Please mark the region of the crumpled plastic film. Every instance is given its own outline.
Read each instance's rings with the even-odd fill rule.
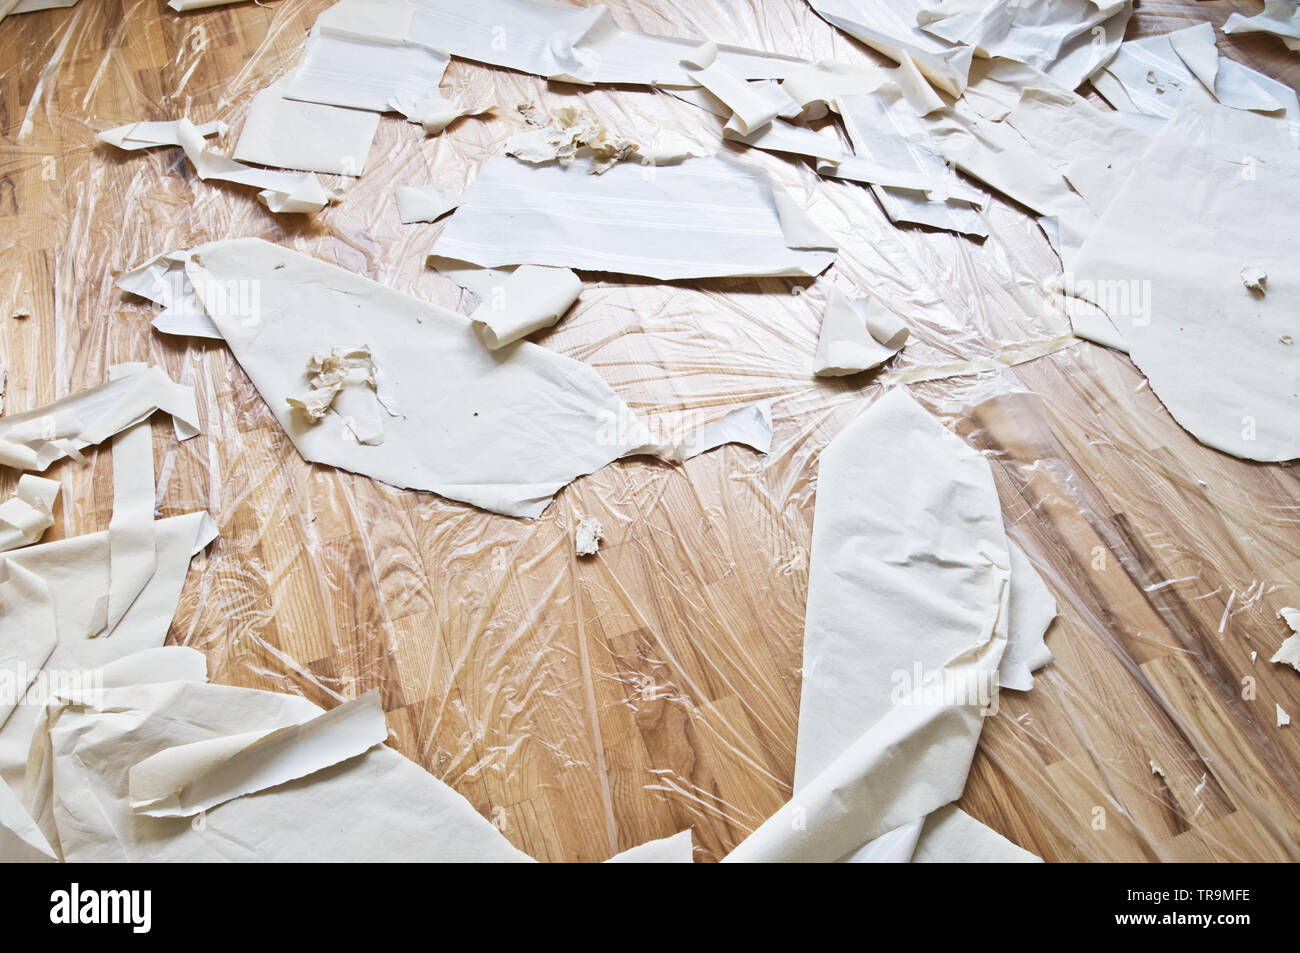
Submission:
[[[73,8],[6,18],[0,29],[0,361],[9,369],[5,411],[19,412],[104,380],[111,364],[144,359],[195,385],[205,433],[179,445],[163,420],[153,423],[160,517],[206,508],[222,535],[192,566],[169,638],[207,654],[212,681],[300,694],[327,706],[378,687],[398,749],[462,793],[518,846],[541,860],[594,860],[691,826],[700,860],[720,859],[791,794],[809,552],[819,451],[891,381],[899,382],[991,460],[1009,529],[1051,586],[1062,611],[1047,640],[1056,658],[1026,695],[1007,691],[984,733],[961,806],[1045,860],[1297,859],[1300,736],[1273,727],[1273,703],[1300,711],[1295,672],[1265,663],[1287,632],[1272,614],[1300,600],[1300,486],[1291,468],[1252,466],[1203,448],[1173,422],[1124,356],[1068,338],[1069,322],[1047,289],[1061,266],[1033,218],[996,195],[986,212],[987,241],[890,224],[867,187],[819,177],[806,163],[722,142],[721,120],[662,91],[576,87],[456,60],[446,72],[444,96],[497,103],[495,116],[462,119],[434,138],[395,114],[383,117],[363,178],[321,177],[345,195],[316,216],[272,215],[248,188],[197,179],[178,148],[121,153],[95,141],[96,132],[135,120],[224,120],[232,129],[214,148],[231,153],[252,96],[295,64],[307,29],[328,1],[243,4],[180,15],[161,5],[82,2]],[[641,457],[612,465],[567,487],[539,521],[518,520],[303,462],[223,343],[163,336],[149,327],[156,307],[113,288],[116,276],[160,252],[239,235],[276,241],[466,314],[474,301],[424,261],[444,223],[399,225],[394,189],[431,183],[457,193],[523,123],[516,106],[532,102],[546,115],[565,104],[590,110],[623,136],[665,127],[773,175],[841,245],[837,263],[820,280],[756,279],[661,283],[588,273],[579,303],[537,342],[592,365],[665,442],[742,404],[771,400],[775,432],[769,456],[730,445],[675,466]],[[609,5],[621,26],[849,63],[885,62],[827,25],[801,0],[759,4],[620,0]],[[880,300],[912,330],[904,351],[877,372],[825,381],[810,373],[829,280]],[[64,486],[47,539],[105,529],[111,513],[110,449],[51,468]],[[1136,33],[1169,29],[1168,11],[1223,17],[1196,4],[1144,2]],[[927,380],[935,369],[1041,351],[1048,356],[974,375]],[[596,557],[576,557],[572,532],[582,517],[598,517],[606,536]],[[3,472],[0,499],[12,492],[19,474]]]

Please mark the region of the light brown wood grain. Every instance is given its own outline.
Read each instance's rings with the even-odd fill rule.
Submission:
[[[470,63],[453,63],[443,87],[500,104],[496,117],[460,122],[436,139],[392,117],[382,120],[368,171],[339,204],[313,217],[271,217],[246,188],[198,181],[176,149],[122,155],[95,143],[94,132],[135,119],[225,119],[237,134],[251,95],[292,65],[323,0],[282,0],[176,15],[159,0],[82,1],[77,7],[0,21],[0,361],[8,367],[7,412],[23,411],[102,380],[113,362],[148,359],[196,386],[205,433],[179,446],[163,420],[154,425],[161,516],[208,508],[223,536],[191,569],[170,638],[205,651],[214,681],[302,694],[324,705],[379,687],[397,748],[452,786],[539,860],[591,860],[692,826],[699,860],[718,860],[788,797],[794,762],[804,608],[819,451],[880,389],[870,376],[820,383],[809,376],[823,298],[809,283],[773,279],[664,284],[593,275],[576,310],[536,341],[591,364],[650,422],[706,419],[741,401],[773,399],[777,438],[768,459],[730,446],[676,467],[641,459],[609,467],[568,487],[538,522],[517,521],[303,462],[224,346],[155,334],[152,307],[111,287],[120,271],[160,251],[239,234],[273,239],[453,309],[461,293],[423,263],[440,225],[398,225],[392,189],[431,181],[458,189],[517,126],[515,104],[575,102],[632,128],[669,123],[726,152],[715,120],[665,94],[570,87]],[[1300,481],[1292,467],[1246,464],[1202,447],[1175,425],[1125,356],[1084,344],[1008,371],[914,386],[917,396],[990,459],[1011,531],[1047,577],[1062,610],[1048,640],[1057,658],[1027,695],[1008,693],[986,726],[962,806],[1046,860],[1295,860],[1300,853],[1300,730],[1273,726],[1277,702],[1300,718],[1300,675],[1266,662],[1286,633],[1275,610],[1300,601]],[[1065,319],[1040,290],[1060,265],[1032,219],[995,200],[987,242],[889,225],[866,189],[822,180],[803,164],[751,152],[740,157],[775,174],[843,244],[836,271],[884,300],[914,328],[902,367],[980,358],[1059,335]],[[611,6],[623,25],[848,62],[880,59],[829,27],[803,2],[618,1]],[[65,486],[49,539],[106,528],[111,510],[111,450],[52,469]],[[1260,2],[1142,2],[1131,37],[1261,9]],[[1217,37],[1224,53],[1296,85],[1300,59],[1270,36]],[[573,556],[571,529],[583,515],[601,518],[608,539],[595,559]]]

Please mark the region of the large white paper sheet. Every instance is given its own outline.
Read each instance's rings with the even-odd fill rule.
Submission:
[[[1068,290],[1103,309],[1127,342],[1131,357],[1175,419],[1203,443],[1236,456],[1259,461],[1286,461],[1300,456],[1300,416],[1296,413],[1300,382],[1300,365],[1293,342],[1300,267],[1286,250],[1295,222],[1300,220],[1300,157],[1285,125],[1272,118],[1219,105],[1198,87],[1185,93],[1178,108],[1112,202],[1066,276]],[[1268,274],[1266,293],[1245,288],[1240,271],[1246,265],[1262,267]]]
[[[212,243],[193,250],[187,267],[191,283],[235,356],[304,458],[371,476],[397,486],[428,490],[510,516],[537,517],[564,485],[652,442],[647,430],[590,367],[524,341],[495,352],[485,348],[469,319],[338,268],[254,238]],[[401,414],[384,418],[384,443],[373,447],[356,442],[343,416],[333,411],[315,423],[291,408],[285,399],[306,390],[305,363],[309,354],[365,344],[389,383]],[[251,281],[258,290],[256,306],[234,307],[219,292],[236,281]]]
[[[813,276],[825,269],[834,258],[832,239],[822,236],[816,248],[792,247],[790,242],[807,243],[788,234],[781,202],[789,197],[765,177],[725,158],[693,158],[674,166],[646,167],[622,162],[600,175],[588,175],[584,169],[553,164],[534,166],[507,158],[488,159],[462,198],[461,206],[433,246],[432,254],[490,267],[535,264],[638,275],[665,280],[709,277],[763,275]]]
[[[821,457],[811,559],[794,797],[727,857],[733,861],[831,861],[854,856],[867,842],[914,822],[960,796],[985,713],[997,698],[997,672],[1008,638],[1011,559],[992,474],[985,460],[916,404],[903,388],[887,392],[833,441]]]

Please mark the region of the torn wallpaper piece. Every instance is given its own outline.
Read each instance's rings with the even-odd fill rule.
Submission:
[[[908,334],[906,326],[874,298],[852,299],[837,286],[831,286],[828,291],[813,369],[814,376],[833,377],[851,375],[878,366],[893,357],[905,344]]]
[[[921,831],[911,858],[912,863],[1042,863],[1041,858],[1018,846],[953,805],[948,805],[928,815]]]
[[[620,30],[605,6],[584,7],[533,0],[479,0],[468,4],[458,0],[412,0],[414,11],[407,39],[455,56],[553,79],[584,84],[623,84],[691,87],[695,84],[683,68],[680,61],[703,42]],[[774,79],[805,64],[796,58],[723,46],[719,48],[719,60],[732,72],[747,79]]]
[[[61,681],[95,684],[98,671],[109,663],[140,651],[161,646],[166,637],[192,557],[216,537],[215,528],[205,512],[196,512],[153,522],[157,565],[147,584],[131,604],[109,638],[87,638],[97,605],[107,602],[112,582],[110,533],[106,531],[31,546],[5,554],[4,562],[10,572],[37,578],[48,593],[51,646],[42,668],[58,673]],[[20,797],[25,797],[24,772],[33,731],[44,710],[38,705],[27,704],[14,707],[6,720],[0,711],[0,775]],[[7,610],[0,618],[0,656],[18,632],[9,622]],[[28,668],[33,680],[39,671]]]
[[[36,796],[41,833],[70,862],[117,861],[176,862],[231,861],[286,862],[528,862],[532,859],[517,849],[463,797],[384,744],[388,728],[374,692],[325,712],[301,697],[205,683],[201,653],[176,647],[165,651],[195,657],[183,672],[169,660],[171,680],[156,679],[165,672],[152,662],[135,666],[143,681],[129,683],[123,661],[98,693],[62,692],[44,713],[27,777]],[[619,863],[691,862],[692,842],[690,831],[640,845],[610,859]],[[200,803],[202,823],[193,823]]]
[[[1277,613],[1277,618],[1284,620],[1293,633],[1281,645],[1277,651],[1270,659],[1271,664],[1288,664],[1300,672],[1300,610],[1286,606]]]
[[[132,769],[159,755],[181,755],[176,749],[292,724],[308,729],[329,717],[303,698],[194,682],[169,682],[105,689],[100,699],[78,699],[51,710],[34,770],[48,781],[50,822],[66,861],[372,861],[523,862],[528,860],[464,799],[413,763],[383,745],[249,796],[235,797],[206,812],[201,826],[182,816],[154,817],[132,811],[130,794]],[[317,738],[323,751],[299,762],[302,767],[333,761],[369,740],[369,712],[355,746],[335,748],[332,736]],[[290,762],[300,756],[292,743],[284,755]]]
[[[87,446],[97,444],[161,411],[172,415],[178,438],[186,439],[200,432],[193,388],[172,382],[160,368],[149,367],[24,413],[7,415],[0,419],[0,464],[24,470],[43,471],[57,460],[76,455]]]
[[[408,121],[422,126],[428,135],[437,135],[456,120],[466,116],[482,115],[491,111],[496,107],[492,104],[484,102],[468,105],[464,105],[445,98],[436,89],[415,98],[409,99],[391,99],[388,104],[391,110],[401,113]]]
[[[20,479],[13,495],[7,500],[0,504],[0,553],[37,542],[54,521],[52,510],[61,486],[58,481],[46,479],[25,473]]]
[[[254,238],[212,243],[193,250],[187,267],[191,282],[235,356],[304,458],[361,473],[400,487],[428,490],[505,515],[535,517],[543,512],[556,492],[573,480],[652,443],[648,431],[589,366],[525,342],[501,353],[485,349],[469,319],[344,270]],[[376,366],[384,372],[403,415],[386,418],[382,445],[359,445],[337,412],[314,424],[292,409],[285,399],[304,390],[303,358],[353,340],[362,329]],[[207,293],[236,279],[258,281],[260,297],[255,310],[241,315]]]
[[[597,553],[601,542],[604,538],[603,526],[598,519],[589,517],[580,520],[575,530],[575,553],[579,556],[589,556]]]
[[[297,66],[281,88],[284,97],[291,100],[380,112],[389,112],[391,100],[414,101],[431,92],[436,93],[449,61],[447,54],[408,43],[381,43],[314,30],[307,42]]]
[[[997,704],[997,670],[1007,642],[1010,554],[992,473],[986,460],[933,418],[901,388],[888,391],[832,441],[821,457],[813,532],[793,799],[741,843],[727,861],[832,861],[857,854],[868,841],[915,823],[961,795],[984,717]]]
[[[1293,223],[1300,219],[1300,156],[1286,126],[1272,118],[1219,105],[1198,87],[1189,91],[1111,204],[1066,275],[1067,290],[1104,310],[1127,342],[1131,357],[1175,420],[1204,444],[1248,460],[1283,461],[1300,457],[1300,417],[1295,414],[1300,385],[1300,363],[1282,339],[1295,331],[1295,299],[1300,290],[1300,267],[1282,249]],[[1259,263],[1268,272],[1269,293],[1263,296],[1244,288],[1239,273],[1243,262]],[[1196,196],[1197,215],[1187,216],[1188,196]]]
[[[1239,109],[1281,114],[1284,109],[1286,121],[1294,128],[1300,129],[1300,101],[1290,87],[1217,53],[1213,27],[1207,22],[1174,32],[1125,42],[1112,62],[1093,78],[1093,85],[1117,110],[1138,112],[1159,117],[1170,117],[1188,89],[1201,88],[1205,79],[1214,81],[1204,87],[1223,105]],[[1207,60],[1215,61],[1216,67],[1211,73]]]
[[[1033,673],[1052,661],[1052,654],[1045,641],[1047,630],[1057,614],[1057,605],[1051,592],[1024,551],[1015,542],[1009,542],[1011,577],[1009,597],[1008,640],[999,668],[1000,688],[1018,691],[1031,691],[1034,682]]]
[[[460,198],[435,185],[423,186],[404,186],[396,188],[395,197],[400,221],[404,224],[420,222],[432,222],[459,206]]]
[[[558,165],[533,166],[506,158],[488,159],[462,198],[461,206],[433,246],[432,254],[491,267],[520,264],[537,264],[644,276],[665,280],[706,277],[766,275],[813,276],[824,270],[835,257],[830,250],[791,248],[776,196],[784,194],[761,175],[722,157],[694,158],[676,165],[653,169],[620,163],[598,177]]]
[[[917,21],[927,5],[921,0],[808,0],[810,6],[825,20],[840,30],[900,63],[907,58],[940,90],[957,97],[963,92],[975,48],[968,46],[955,46],[921,29]]]
[[[255,94],[233,156],[235,160],[286,169],[351,176],[361,176],[378,126],[379,116],[374,112],[303,102],[285,98],[289,80],[282,80]]]
[[[47,862],[57,860],[58,856],[25,807],[4,781],[0,778],[0,863],[24,863]]]
[[[738,132],[746,135],[769,123],[778,116],[789,118],[799,115],[801,107],[777,85],[769,82],[753,83],[732,73],[718,59],[718,46],[713,43],[707,43],[683,57],[683,63],[690,77],[727,107],[732,114],[731,121]]]
[[[1294,0],[1264,0],[1264,12],[1250,18],[1236,12],[1232,13],[1223,27],[1223,33],[1230,34],[1261,32],[1272,34],[1279,37],[1289,50],[1300,50],[1300,5]]]
[[[1072,90],[1113,57],[1133,8],[1132,0],[1019,0],[1013,4],[997,0],[948,0],[923,10],[919,17],[920,29],[953,43],[974,46],[989,56],[1016,60],[1041,70]],[[1112,19],[1117,21],[1111,30],[1106,26]],[[1070,55],[1079,49],[1086,55]],[[1069,68],[1057,67],[1063,60]]]
[[[148,261],[124,273],[116,282],[118,288],[163,306],[163,310],[151,322],[152,326],[161,333],[201,337],[220,340],[221,336],[194,294],[184,270],[185,252],[171,252],[156,256]]]
[[[969,189],[945,161],[919,119],[901,94],[886,88],[871,96],[845,96],[836,103],[854,150],[854,158],[834,167],[817,164],[820,173],[869,181],[891,221],[916,223],[979,237],[989,234],[976,206],[982,204],[986,197]],[[863,161],[912,174],[917,181],[910,183],[896,176],[879,177],[868,170],[859,171],[859,163]]]
[[[770,405],[764,402],[739,408],[728,413],[720,419],[696,428],[684,435],[674,443],[657,448],[654,452],[658,455],[676,462],[683,462],[710,450],[731,443],[743,444],[762,454],[768,453],[771,445],[772,429]]]
[[[183,12],[233,4],[247,2],[247,0],[168,0],[168,6],[178,12]]]
[[[524,264],[518,268],[469,317],[479,328],[485,343],[491,350],[496,350],[521,339],[539,330],[553,326],[574,303],[582,290],[582,282],[574,272],[568,269]]]
[[[78,0],[17,0],[10,9],[5,9],[6,4],[0,1],[0,20],[7,16],[53,9],[63,9],[75,6]]]
[[[331,198],[314,175],[252,168],[227,157],[218,155],[207,149],[204,139],[209,136],[224,134],[225,125],[217,122],[195,127],[187,118],[170,123],[133,123],[98,134],[101,140],[131,150],[175,143],[181,146],[200,179],[224,181],[260,189],[259,200],[274,213],[302,213],[319,211]]]
[[[204,742],[166,749],[134,765],[128,774],[132,811],[154,817],[187,817],[206,812],[237,797],[262,791],[312,774],[355,757],[387,740],[388,732],[377,689],[301,723],[256,736],[231,750],[195,752]]]
[[[693,863],[693,851],[692,832],[688,829],[669,837],[647,842],[622,852],[609,859],[607,863]]]
[[[286,397],[286,403],[308,423],[317,424],[332,410],[341,417],[345,428],[358,443],[371,446],[383,443],[384,431],[380,406],[385,400],[378,394],[381,374],[367,345],[354,347],[337,347],[310,355],[305,366],[309,390]],[[398,411],[388,408],[391,416],[398,416]]]

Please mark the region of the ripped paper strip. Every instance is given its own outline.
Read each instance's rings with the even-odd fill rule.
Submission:
[[[905,389],[890,390],[829,444],[820,463],[810,571],[794,798],[733,851],[728,861],[823,861],[910,858],[927,815],[960,797],[985,714],[997,701],[999,667],[1009,638],[1012,563],[989,463],[911,400]]]
[[[652,442],[648,431],[590,367],[523,341],[500,353],[485,349],[469,319],[336,267],[254,238],[212,243],[193,250],[187,269],[193,286],[233,353],[304,458],[364,474],[396,486],[427,490],[507,515],[536,518],[564,485]],[[362,326],[376,366],[382,369],[404,416],[387,418],[381,446],[359,445],[337,413],[314,425],[290,408],[284,398],[301,390],[303,354],[327,350],[353,337]],[[244,314],[207,295],[237,279],[256,282],[260,292],[256,310]]]
[[[1204,444],[1242,458],[1270,462],[1300,457],[1300,419],[1295,412],[1300,385],[1300,362],[1284,339],[1295,330],[1294,294],[1300,287],[1300,265],[1282,251],[1293,222],[1300,220],[1300,156],[1286,126],[1272,118],[1220,105],[1199,88],[1190,89],[1108,208],[1065,277],[1067,290],[1105,311],[1128,345],[1130,356],[1176,421]],[[1262,265],[1269,275],[1269,293],[1262,296],[1243,287],[1239,272],[1244,262]],[[1196,215],[1187,215],[1187,196],[1198,196]]]
[[[203,141],[208,136],[224,134],[225,124],[215,123],[196,126],[186,119],[165,123],[133,123],[98,134],[101,140],[128,150],[164,145],[180,145],[200,179],[224,181],[259,188],[259,199],[272,213],[308,213],[321,210],[332,198],[311,173],[295,173],[253,168],[242,163],[209,151]]]
[[[142,366],[128,375],[71,395],[37,409],[0,418],[0,464],[24,470],[43,471],[56,461],[68,456],[78,457],[85,447],[97,444],[145,420],[161,409],[172,416],[178,439],[188,439],[200,432],[193,388],[172,382],[160,368]]]
[[[186,252],[169,252],[157,256],[123,274],[116,282],[117,287],[163,306],[163,311],[158,314],[150,324],[161,333],[199,337],[220,340],[221,336],[194,293],[185,272]],[[248,287],[248,293],[251,298],[252,290]]]
[[[644,276],[664,280],[711,277],[771,275],[812,276],[824,270],[834,258],[834,241],[824,235],[792,234],[796,223],[786,211],[802,212],[779,186],[735,163],[719,157],[694,158],[673,166],[645,169],[621,163],[598,177],[558,165],[533,166],[506,158],[489,159],[462,198],[462,204],[432,248],[432,254],[490,267],[535,264]]]
[[[20,479],[13,495],[0,505],[0,553],[38,542],[44,533],[54,522],[52,510],[61,487],[58,481],[46,479],[25,473]]]
[[[524,264],[516,269],[469,317],[477,325],[488,348],[497,350],[542,329],[553,326],[577,299],[582,290],[582,282],[574,272],[568,269]]]
[[[771,409],[766,401],[731,411],[718,420],[698,427],[687,433],[674,443],[663,445],[652,451],[657,455],[675,462],[683,462],[710,450],[731,443],[742,444],[764,455],[770,451],[772,436]]]
[[[878,366],[896,355],[904,346],[909,333],[905,325],[874,298],[853,300],[837,286],[831,286],[828,293],[813,369],[814,376],[833,377],[851,375]]]

